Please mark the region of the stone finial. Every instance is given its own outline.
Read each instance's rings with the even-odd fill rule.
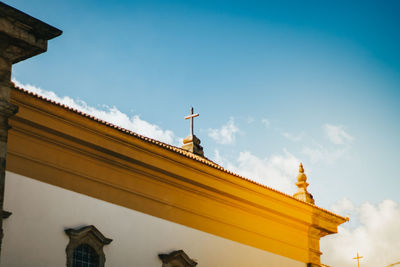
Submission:
[[[193,107],[192,107],[189,115],[184,118],[190,120],[190,135],[186,137],[183,141],[184,145],[183,144],[182,148],[200,156],[204,156],[203,147],[199,144],[201,143],[200,139],[195,136],[194,133],[194,118],[199,116],[199,114],[194,114],[194,110]]]
[[[299,169],[299,173],[297,177],[297,182],[296,184],[298,188],[298,192],[293,195],[295,198],[306,202],[309,203],[314,204],[315,202],[312,195],[307,191],[307,188],[309,184],[307,182],[307,177],[304,172],[304,169],[302,163],[300,163]]]
[[[198,138],[194,135],[188,135],[183,141],[184,145],[183,143],[182,149],[188,150],[189,151],[195,154],[202,156],[204,156],[203,148],[200,144],[201,142],[199,138]]]

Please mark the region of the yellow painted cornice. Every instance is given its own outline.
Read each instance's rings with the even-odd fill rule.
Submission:
[[[12,90],[11,102],[19,106],[19,113],[10,120],[11,129],[9,139],[7,159],[7,169],[14,172],[48,183],[181,224],[304,262],[319,263],[319,238],[325,235],[337,232],[337,226],[347,219],[269,188],[255,183],[227,171],[211,161],[178,148],[147,138],[109,124],[30,94],[20,89]]]

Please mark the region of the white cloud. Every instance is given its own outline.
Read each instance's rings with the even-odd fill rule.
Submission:
[[[226,167],[227,162],[225,161],[227,160],[223,158],[220,153],[218,149],[215,149],[214,152],[213,161],[222,166],[225,166]]]
[[[343,126],[337,126],[328,124],[324,124],[322,127],[325,135],[332,144],[327,146],[319,144],[315,144],[311,146],[307,146],[302,149],[302,153],[308,157],[312,163],[324,162],[328,164],[332,164],[337,160],[343,158],[349,159],[351,156],[351,144],[354,138],[345,131]]]
[[[323,124],[323,129],[327,137],[332,143],[341,145],[343,144],[350,143],[355,139],[345,131],[343,126],[339,125],[337,126],[329,124],[325,124],[324,126]]]
[[[283,134],[281,135],[292,141],[297,142],[302,140],[303,139],[303,135],[302,133],[297,135],[286,132],[280,133]]]
[[[171,130],[162,130],[158,125],[152,124],[142,119],[137,115],[129,117],[127,114],[121,112],[115,107],[111,107],[105,106],[101,109],[90,106],[82,100],[75,100],[68,96],[60,97],[51,91],[47,91],[29,84],[24,85],[13,78],[13,82],[19,87],[24,88],[27,90],[50,99],[86,113],[108,122],[146,136],[152,138],[171,144],[177,143],[178,139]]]
[[[318,144],[313,147],[305,147],[302,149],[302,153],[307,156],[308,156],[311,162],[313,163],[324,162],[330,164],[332,164],[337,160],[344,157],[347,157],[348,155],[349,148],[347,147],[337,148],[333,148],[329,149],[321,145]]]
[[[234,122],[234,118],[231,117],[227,123],[223,125],[222,125],[220,129],[208,129],[208,135],[218,143],[221,144],[233,144],[235,141],[235,136],[236,134],[239,130],[237,126],[236,126]]]
[[[343,214],[347,212],[353,212],[355,211],[355,207],[353,203],[347,198],[343,198],[343,199],[337,202],[333,205],[332,204],[331,211],[332,211],[338,214]]]
[[[360,261],[360,265],[364,267],[374,267],[385,266],[400,261],[400,204],[392,200],[385,200],[377,205],[373,205],[367,202],[356,208],[350,201],[345,199],[338,204],[334,205],[333,209],[346,210],[353,213],[349,220],[355,220],[360,222],[355,228],[348,224],[339,227],[338,234],[321,238],[321,249],[324,253],[322,258],[322,262],[330,266],[353,267],[356,263],[353,259],[358,251],[363,258]]]
[[[268,158],[260,158],[246,151],[244,152],[240,152],[239,157],[232,162],[222,157],[217,149],[215,152],[214,160],[228,169],[240,175],[262,184],[292,195],[296,191],[295,183],[298,170],[299,160],[293,155],[285,150],[282,155],[274,155]]]
[[[268,119],[264,118],[262,120],[261,118],[262,125],[263,123],[266,127],[270,127],[271,123]]]
[[[250,124],[251,124],[256,120],[252,117],[250,115],[247,119],[247,123]]]

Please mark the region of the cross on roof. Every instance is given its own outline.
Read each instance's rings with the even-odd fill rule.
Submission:
[[[193,131],[194,125],[193,127],[194,123],[194,119],[193,121],[194,118],[199,116],[199,114],[194,114],[194,110],[192,106],[191,108],[190,115],[186,116],[185,119],[190,119],[190,133],[192,137],[194,134],[194,129]]]
[[[357,266],[359,267],[359,259],[363,258],[363,256],[359,256],[359,254],[357,251],[357,257],[352,258],[357,260]]]

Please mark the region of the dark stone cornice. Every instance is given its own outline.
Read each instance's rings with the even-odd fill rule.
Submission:
[[[58,36],[62,34],[62,31],[52,26],[33,17],[0,1],[0,16],[6,17],[12,19],[21,23],[29,27],[29,29],[34,35],[38,36],[43,39],[49,40]]]

